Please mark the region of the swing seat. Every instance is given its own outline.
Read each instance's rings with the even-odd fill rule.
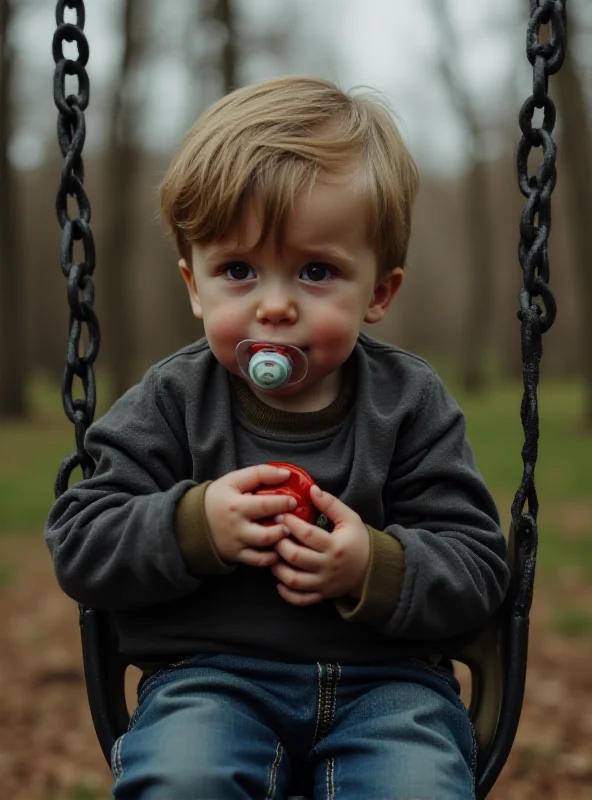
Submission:
[[[511,530],[508,543],[509,561],[512,574],[510,590],[504,603],[497,613],[478,631],[443,644],[441,650],[446,658],[466,664],[471,674],[471,697],[468,711],[475,729],[478,750],[476,792],[477,800],[484,800],[502,769],[511,748],[519,720],[525,684],[528,631],[528,617],[523,617],[513,601],[516,581],[513,534]],[[110,612],[81,606],[80,617],[84,669],[90,709],[98,740],[108,764],[113,746],[117,738],[127,731],[129,719],[125,696],[125,673],[129,664],[119,653],[117,638]],[[312,776],[293,776],[288,795],[312,795]]]

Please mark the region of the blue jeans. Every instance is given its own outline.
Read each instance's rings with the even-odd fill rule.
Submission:
[[[138,705],[131,718],[128,732],[118,739],[112,751],[113,797],[119,800],[268,800],[287,797],[298,775],[310,774],[315,798],[347,800],[473,800],[476,747],[472,725],[459,696],[459,685],[450,671],[415,659],[401,659],[388,665],[342,666],[336,663],[284,663],[234,655],[202,654],[142,679],[138,688]]]

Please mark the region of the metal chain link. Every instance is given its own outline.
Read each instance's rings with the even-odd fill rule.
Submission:
[[[523,135],[517,150],[517,171],[520,190],[527,200],[520,224],[519,258],[525,284],[520,293],[520,310],[524,389],[521,407],[521,418],[524,431],[524,445],[522,449],[523,475],[511,509],[518,558],[517,573],[519,582],[515,601],[517,610],[526,616],[531,606],[538,535],[537,530],[538,500],[535,485],[535,468],[538,455],[539,423],[537,388],[539,380],[539,368],[542,355],[542,336],[553,324],[556,314],[556,302],[549,287],[550,273],[548,243],[551,227],[551,197],[556,181],[556,146],[552,136],[556,118],[555,106],[548,94],[548,77],[559,70],[564,60],[566,47],[566,0],[530,0],[530,19],[527,30],[526,49],[528,59],[533,68],[533,90],[519,111],[519,124]],[[542,147],[542,162],[535,174],[529,176],[528,163],[532,149]],[[533,118],[537,108],[543,111],[542,126],[533,127]],[[540,29],[547,24],[549,28],[548,42],[541,42]]]
[[[90,226],[91,212],[90,203],[84,188],[84,170],[82,154],[86,133],[84,112],[89,104],[89,79],[85,68],[89,58],[89,47],[84,33],[85,9],[83,0],[58,0],[56,7],[56,30],[53,38],[52,51],[55,64],[53,95],[58,112],[57,129],[58,140],[63,158],[60,184],[56,199],[56,212],[62,232],[61,259],[62,271],[68,280],[67,295],[70,308],[69,333],[65,368],[61,386],[63,406],[68,419],[74,424],[77,451],[66,457],[59,469],[55,485],[56,498],[66,491],[73,470],[80,466],[85,479],[93,475],[94,463],[84,446],[84,436],[94,417],[96,402],[96,390],[93,366],[99,350],[100,338],[99,324],[94,308],[94,286],[92,278],[95,266],[95,246]],[[76,60],[67,59],[63,52],[64,41],[77,43],[78,55]],[[78,81],[78,93],[64,96],[67,75],[76,77]],[[68,211],[68,196],[75,198],[78,208],[78,217],[70,218]],[[73,383],[76,376],[82,381],[83,397],[74,399],[73,394]],[[74,261],[74,248],[76,240],[81,242],[84,258],[80,261]],[[64,12],[66,8],[76,12],[76,23],[64,23]],[[83,354],[79,354],[85,324],[88,332],[88,343]]]

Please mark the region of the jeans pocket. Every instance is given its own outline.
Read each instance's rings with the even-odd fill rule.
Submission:
[[[165,675],[189,663],[192,659],[188,657],[178,662],[171,663],[161,668],[149,675],[143,675],[138,683],[137,692],[138,703],[139,705],[152,685]]]
[[[410,661],[415,667],[419,668],[423,671],[446,682],[448,686],[452,688],[456,694],[460,696],[460,685],[453,671],[452,671],[446,666],[435,665],[419,658],[411,658]]]
[[[435,665],[417,658],[411,658],[410,661],[414,666],[443,681],[452,689],[455,695],[455,703],[466,718],[469,725],[471,739],[469,760],[468,762],[473,778],[474,783],[475,779],[477,764],[477,742],[475,729],[467,707],[462,700],[460,696],[461,689],[459,681],[448,667]]]
[[[122,747],[125,736],[134,728],[138,720],[140,710],[138,705],[130,717],[130,718],[126,732],[117,738],[112,748],[110,758],[110,763],[111,771],[116,784],[120,780],[123,773],[122,752]]]

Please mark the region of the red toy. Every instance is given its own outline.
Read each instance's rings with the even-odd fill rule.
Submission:
[[[254,494],[275,495],[279,494],[293,496],[297,502],[297,506],[289,512],[305,521],[315,524],[318,513],[310,498],[310,490],[315,482],[304,470],[295,465],[282,462],[268,462],[273,466],[290,470],[290,476],[284,483],[273,487],[265,486],[257,490]],[[276,524],[272,518],[267,518],[258,522],[263,525],[270,526]]]

